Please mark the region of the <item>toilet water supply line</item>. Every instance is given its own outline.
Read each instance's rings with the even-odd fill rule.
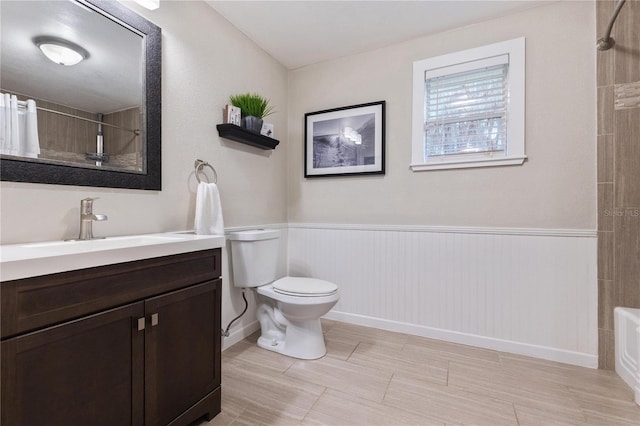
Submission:
[[[246,312],[248,308],[248,302],[245,295],[245,290],[243,287],[242,292],[242,297],[245,303],[245,305],[244,310],[229,323],[225,330],[222,330],[222,335],[225,337],[229,337],[229,330],[232,324],[242,317]]]

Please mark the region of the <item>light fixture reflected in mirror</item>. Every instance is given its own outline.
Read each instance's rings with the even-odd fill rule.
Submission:
[[[159,8],[159,4],[160,0],[133,0],[137,3],[146,8],[150,10],[154,10]]]
[[[57,64],[68,66],[76,65],[77,64],[88,57],[89,55],[85,49],[66,40],[55,37],[41,36],[33,40],[36,45],[48,59]]]

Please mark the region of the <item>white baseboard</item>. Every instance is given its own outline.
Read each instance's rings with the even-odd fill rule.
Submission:
[[[256,331],[260,329],[260,323],[256,320],[245,326],[240,328],[233,330],[227,338],[223,336],[222,347],[223,351],[234,345],[252,334]]]
[[[594,355],[512,341],[508,341],[494,338],[435,328],[405,323],[349,313],[331,311],[323,317],[334,320],[359,325],[377,328],[389,331],[403,333],[461,344],[473,346],[554,361],[591,368],[598,368],[598,357]]]

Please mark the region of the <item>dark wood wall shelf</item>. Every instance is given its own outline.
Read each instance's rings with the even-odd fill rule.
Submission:
[[[220,136],[227,139],[246,144],[262,149],[267,150],[274,149],[279,144],[278,140],[259,134],[252,132],[233,124],[218,124],[217,129]]]

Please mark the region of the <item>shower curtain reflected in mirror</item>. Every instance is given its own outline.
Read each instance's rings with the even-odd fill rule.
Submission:
[[[38,158],[40,151],[37,122],[37,110],[35,100],[18,101],[17,96],[4,93],[0,93],[0,154],[22,157],[33,158]]]

